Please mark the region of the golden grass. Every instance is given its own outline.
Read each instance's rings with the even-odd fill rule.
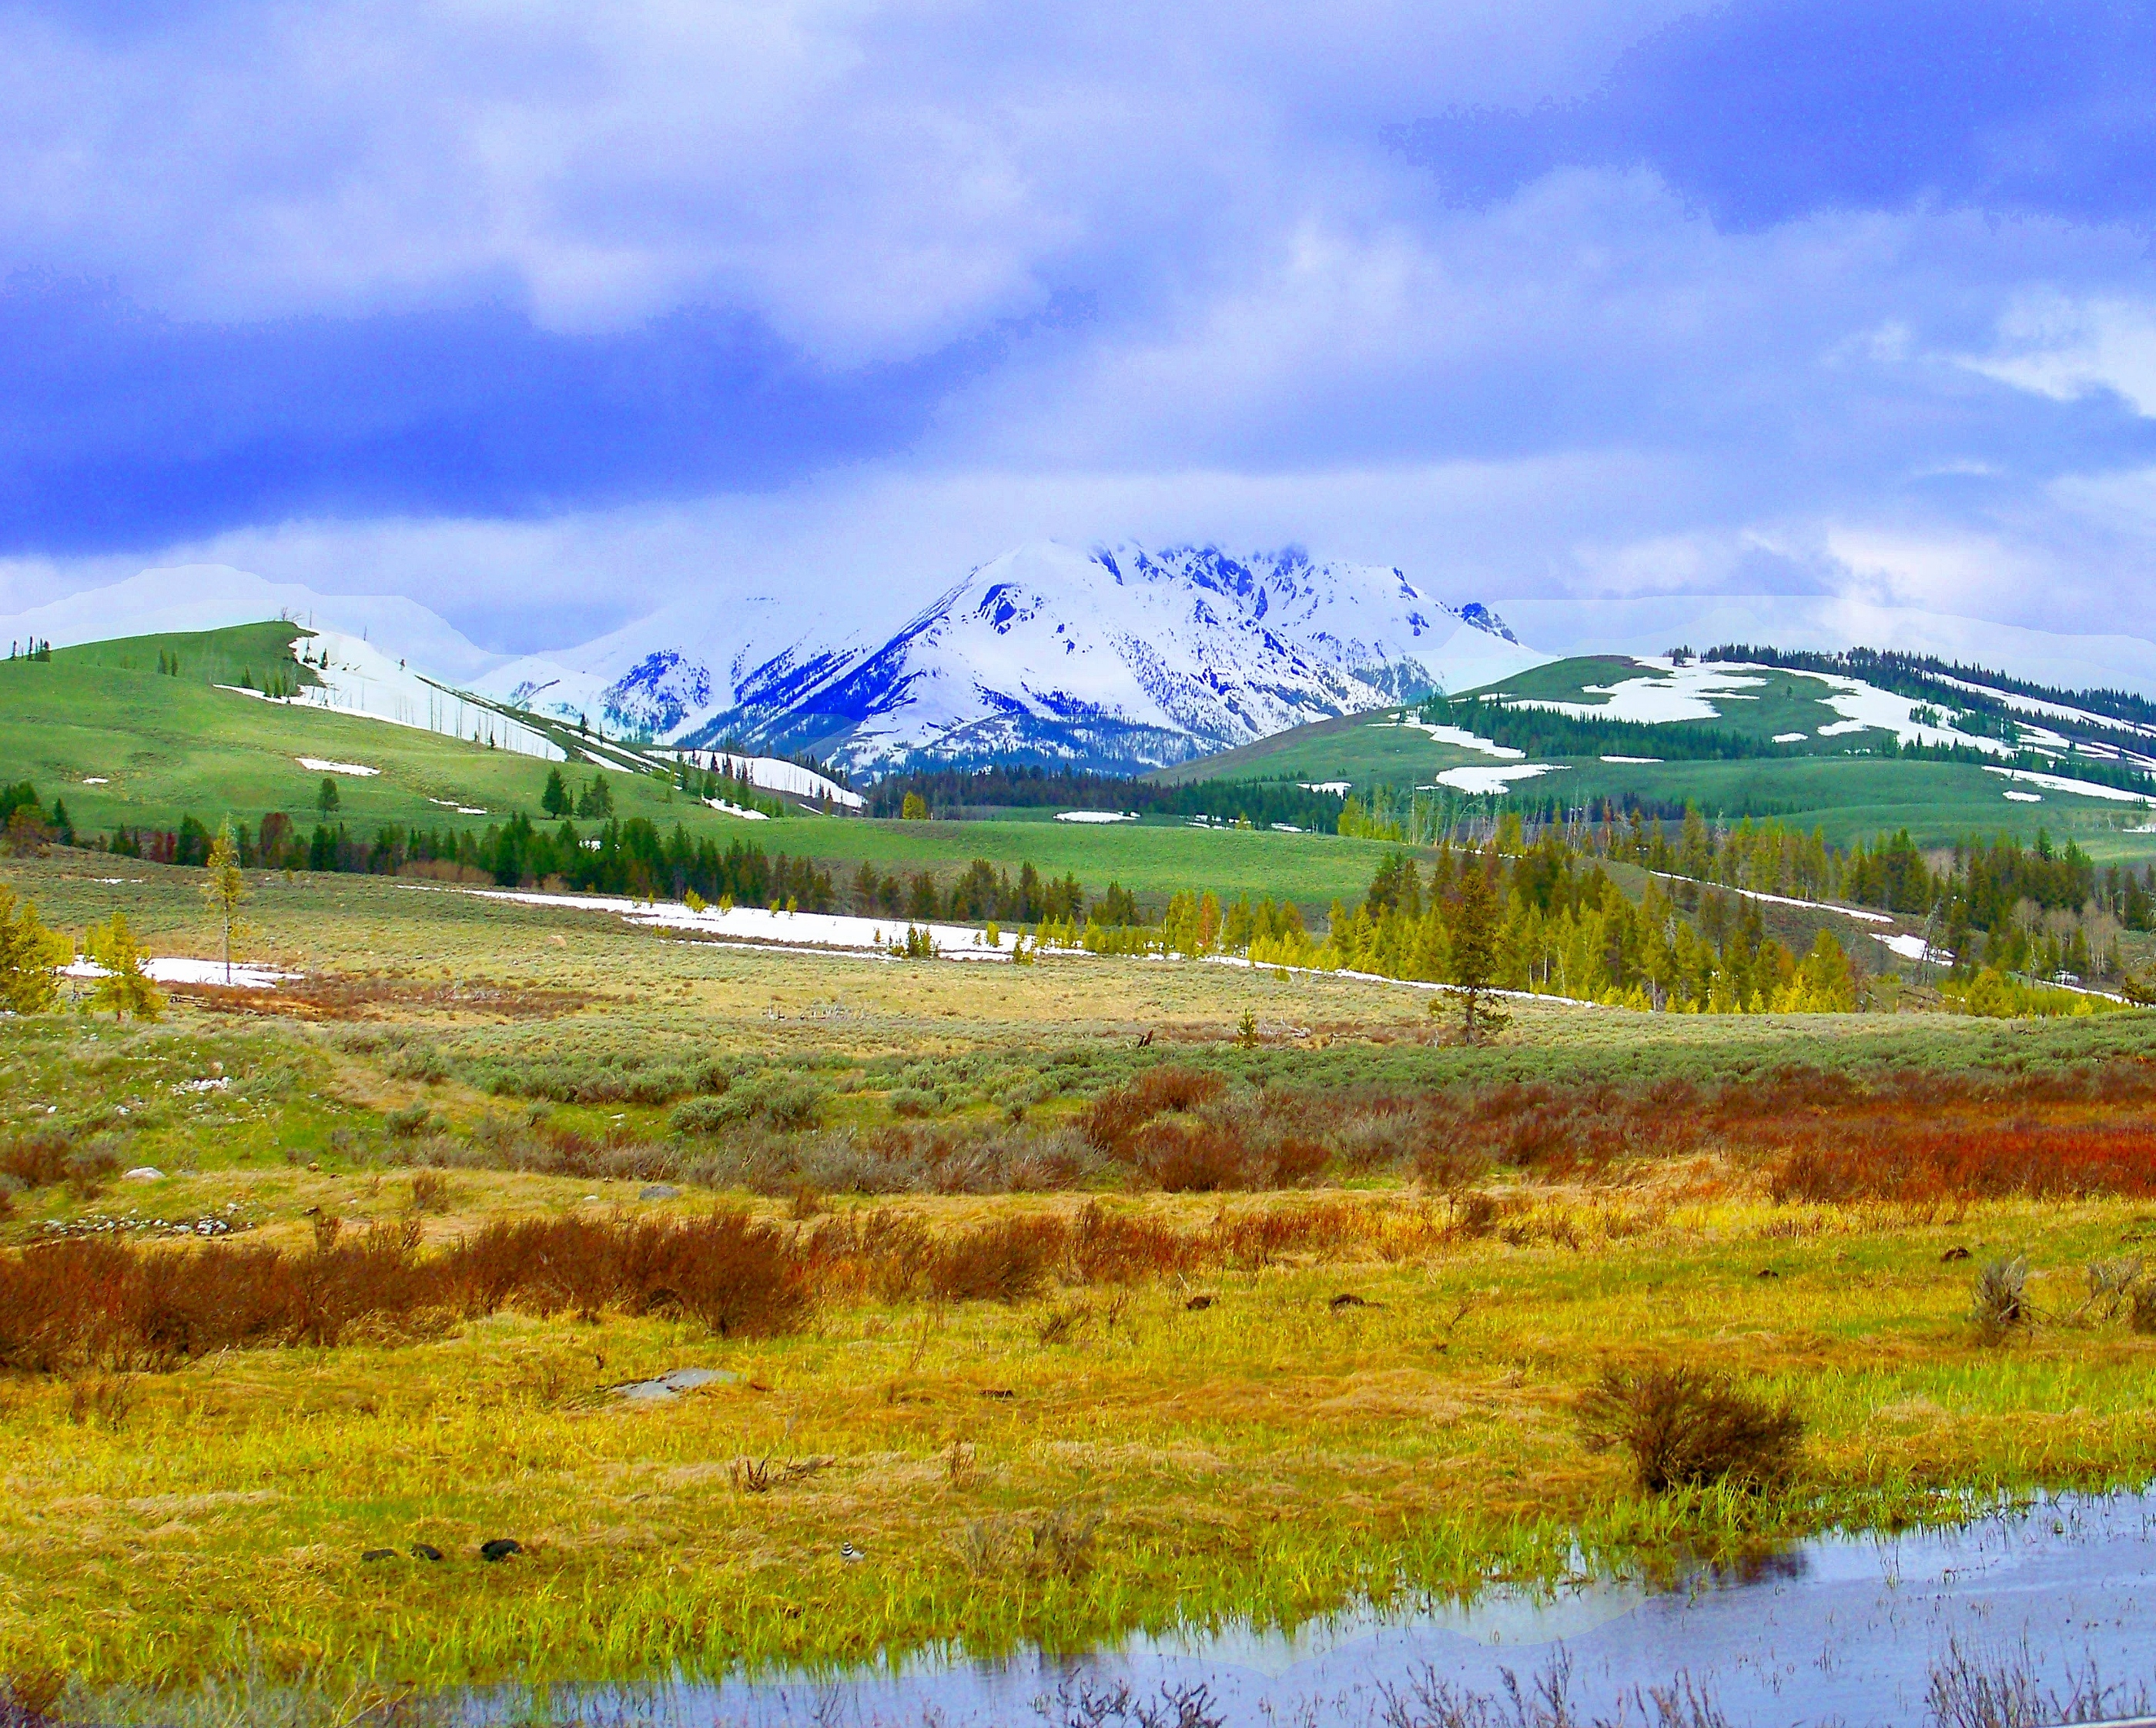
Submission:
[[[1119,1628],[1244,1615],[1293,1621],[1356,1597],[1560,1572],[1573,1551],[1619,1564],[1676,1536],[1712,1550],[1843,1519],[1878,1523],[1948,1515],[1959,1492],[2141,1479],[2156,1458],[2148,1398],[2156,1345],[2122,1328],[2045,1327],[2005,1351],[1981,1345],[1967,1322],[1968,1268],[1938,1257],[1948,1243],[2033,1253],[2040,1299],[2062,1313],[2080,1268],[2132,1221],[2122,1206],[1974,1207],[1953,1225],[1820,1211],[1801,1217],[1748,1200],[1699,1200],[1641,1188],[1625,1195],[1537,1194],[1525,1220],[1563,1222],[1573,1247],[1448,1240],[1439,1208],[1398,1194],[1362,1197],[1353,1238],[1325,1257],[1204,1275],[1211,1307],[1188,1309],[1194,1283],[1052,1291],[1028,1304],[836,1308],[797,1338],[726,1346],[667,1320],[486,1319],[434,1338],[232,1355],[144,1376],[117,1423],[73,1418],[65,1382],[12,1384],[0,1525],[0,1660],[110,1680],[172,1682],[252,1666],[439,1682],[513,1672],[532,1680],[785,1660],[839,1661],[930,1641],[1078,1643]],[[1640,1496],[1622,1463],[1582,1448],[1571,1404],[1602,1364],[1675,1359],[1794,1395],[1811,1424],[1803,1482],[1788,1496]],[[628,1408],[606,1386],[680,1365],[721,1365],[740,1378],[660,1407]],[[1032,1535],[1044,1517],[1102,1514],[1083,1563],[1065,1567]],[[1058,1199],[907,1203],[939,1230]],[[1196,1229],[1218,1203],[1158,1197],[1136,1205]],[[364,1549],[439,1545],[446,1561],[361,1561]],[[478,1561],[477,1544],[507,1534],[528,1551],[501,1566]],[[519,1204],[575,1204],[562,1185],[521,1180]],[[766,1492],[737,1486],[737,1459],[775,1461]],[[1058,1343],[1040,1342],[1046,1320],[1076,1311]],[[512,1184],[459,1177],[498,1202]]]
[[[532,1681],[857,1659],[951,1638],[982,1651],[1237,1616],[1291,1623],[1351,1601],[1659,1556],[1758,1543],[1827,1524],[1950,1517],[1988,1493],[2143,1480],[2156,1467],[2156,1339],[2069,1324],[2087,1262],[2128,1252],[2149,1219],[2128,1202],[1774,1206],[1753,1167],[1709,1155],[1566,1184],[1501,1180],[1486,1227],[1389,1175],[1322,1195],[1106,1197],[1193,1233],[1216,1219],[1328,1203],[1352,1209],[1336,1247],[1115,1289],[1056,1284],[1022,1304],[836,1302],[795,1337],[726,1345],[671,1319],[501,1315],[338,1347],[232,1353],[163,1374],[0,1381],[0,1671],[64,1669],[95,1686],[259,1672],[382,1687],[511,1674]],[[1424,995],[1385,985],[1160,963],[1068,959],[1021,969],[765,955],[665,940],[602,916],[567,916],[357,878],[262,883],[248,955],[370,982],[367,1015],[443,1036],[679,1037],[772,1062],[1129,1051],[1135,1039],[1227,1051],[1246,1004],[1299,1085],[1430,1056]],[[1,1040],[0,1130],[132,1102],[132,1151],[173,1176],[85,1200],[56,1186],[17,1197],[13,1241],[92,1210],[244,1216],[259,1241],[303,1247],[316,1208],[357,1225],[412,1208],[411,1172],[354,1167],[331,1135],[420,1100],[464,1128],[521,1104],[396,1075],[310,1027],[182,1003],[159,1031],[20,1026]],[[1528,1074],[1559,1062],[1713,1074],[1729,1058],[1845,1063],[1855,1051],[1974,1063],[2147,1045],[2143,1016],[2092,1031],[1876,1017],[1717,1024],[1530,1004],[1497,1049],[1460,1058]],[[1583,1448],[1572,1405],[1604,1365],[1682,1360],[1796,1399],[1810,1423],[1803,1475],[1789,1494],[1641,1495],[1622,1462]],[[155,951],[208,953],[208,932],[188,873],[54,860],[6,870],[65,924],[125,910]],[[581,1207],[695,1213],[708,1194],[643,1206],[636,1183],[456,1169],[421,1227],[437,1243],[493,1218]],[[1974,1268],[2025,1253],[2045,1324],[1993,1347],[1966,1320]],[[939,1233],[1088,1201],[1067,1195],[891,1201]],[[724,1367],[738,1378],[660,1406],[627,1407],[608,1386],[685,1365]],[[435,990],[441,983],[576,993],[586,1004],[536,1024]],[[649,1129],[663,1109],[561,1109],[592,1129]],[[231,1092],[179,1099],[173,1080],[234,1063]],[[841,1124],[880,1109],[872,1090],[834,1097]],[[497,1535],[527,1550],[500,1566],[475,1557]],[[439,1566],[401,1556],[414,1541],[444,1550]],[[794,1228],[784,1201],[752,1208]]]

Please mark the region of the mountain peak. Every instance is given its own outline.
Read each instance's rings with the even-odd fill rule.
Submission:
[[[1486,606],[1456,609],[1430,599],[1397,568],[1317,560],[1300,544],[1246,553],[1213,543],[1074,545],[1046,539],[1019,544],[978,565],[889,633],[834,640],[813,635],[744,635],[738,645],[696,642],[678,615],[615,634],[603,656],[580,651],[512,669],[521,699],[600,714],[616,729],[699,748],[730,742],[777,752],[811,750],[870,772],[906,764],[1034,760],[1122,771],[1153,767],[1246,743],[1301,723],[1410,699],[1434,687],[1486,681],[1539,662]],[[588,669],[550,683],[531,675],[532,666]]]

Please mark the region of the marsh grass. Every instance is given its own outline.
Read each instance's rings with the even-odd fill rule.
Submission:
[[[1931,1666],[1926,1703],[1934,1728],[2048,1728],[2048,1725],[2085,1723],[2142,1717],[2148,1712],[2148,1694],[2146,1683],[2106,1684],[2092,1660],[2066,1673],[2062,1687],[2046,1683],[2024,1643],[2006,1651],[1979,1651],[1951,1638],[1946,1656]]]
[[[2147,1114],[2156,1027],[2145,1016],[2006,1028],[1907,1017],[1716,1025],[1526,1005],[1505,1037],[1475,1049],[1430,1047],[1414,993],[1357,982],[1051,955],[1021,969],[747,954],[422,888],[346,879],[259,885],[257,954],[307,969],[325,1003],[177,1005],[171,1024],[137,1031],[55,1016],[0,1023],[0,1152],[44,1134],[172,1175],[93,1201],[57,1177],[15,1193],[14,1242],[59,1224],[116,1249],[123,1211],[247,1221],[223,1260],[169,1243],[76,1259],[0,1256],[64,1269],[96,1324],[8,1374],[8,1491],[0,1494],[0,1666],[60,1668],[88,1685],[261,1673],[260,1720],[290,1680],[378,1700],[394,1681],[625,1677],[885,1659],[947,1642],[980,1653],[1230,1622],[1291,1627],[1350,1602],[1562,1578],[1678,1551],[1714,1561],[1808,1530],[1959,1519],[2022,1489],[2139,1482],[2156,1466],[2144,1412],[2150,1350],[2130,1309],[1987,1350],[1969,1325],[1969,1272],[1940,1252],[2027,1255],[2029,1300],[2061,1313],[2083,1299],[2083,1268],[2152,1232],[2122,1127]],[[1747,1386],[1802,1386],[1808,1429],[1801,1494],[1717,1484],[1644,1493],[1625,1458],[1587,1451],[1570,1412],[1614,1340],[1634,1360],[1685,1361]],[[694,1225],[710,1196],[639,1202],[642,1183],[711,1181],[797,1274],[803,1305],[762,1333],[670,1278],[634,1277],[585,1230]],[[80,925],[122,906],[162,952],[199,951],[192,878],[146,866],[117,888],[58,857],[8,869],[53,918]],[[672,1109],[754,1092],[767,1075],[819,1092],[814,1129],[743,1119],[676,1134]],[[1076,1571],[1034,1563],[1037,1520],[1072,1506],[1108,1509]],[[739,1376],[665,1404],[634,1407],[609,1387],[703,1364]],[[70,1418],[74,1381],[101,1375],[128,1388],[123,1427]],[[1157,1155],[1224,1160],[1215,1192],[1170,1192]],[[1250,1005],[1309,1036],[1236,1042]],[[1847,1142],[1885,1170],[1786,1159]],[[483,1566],[477,1544],[509,1535],[526,1548],[515,1566]],[[734,1492],[733,1460],[770,1461],[767,1492]],[[407,1205],[426,1173],[447,1177],[446,1212]],[[712,1062],[726,1088],[658,1097]],[[1324,1149],[1313,1174],[1276,1158],[1292,1142]],[[425,1104],[426,1126],[399,1139],[388,1115]],[[2098,1152],[2047,1174],[2047,1146]],[[779,1461],[830,1460],[797,1481]]]
[[[1524,1676],[1509,1669],[1501,1670],[1501,1689],[1496,1695],[1475,1692],[1424,1667],[1404,1686],[1383,1686],[1382,1728],[1731,1728],[1731,1721],[1710,1692],[1682,1674],[1664,1686],[1630,1689],[1602,1710],[1581,1703],[1576,1695],[1569,1655],[1561,1655],[1541,1672]]]

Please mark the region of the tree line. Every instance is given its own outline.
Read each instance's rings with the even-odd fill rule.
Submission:
[[[1334,832],[1343,802],[1340,793],[1313,790],[1290,779],[1208,780],[1168,785],[1147,780],[1029,764],[967,770],[922,770],[893,775],[877,783],[866,795],[868,815],[902,819],[909,811],[909,800],[918,800],[916,812],[932,819],[987,809],[1047,809],[1124,811],[1246,822],[1260,828],[1278,823],[1308,831]]]

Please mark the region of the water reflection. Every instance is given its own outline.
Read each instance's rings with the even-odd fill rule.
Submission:
[[[1132,1638],[1078,1658],[1029,1653],[993,1663],[927,1655],[832,1679],[793,1675],[557,1691],[542,1700],[506,1687],[433,1702],[468,1728],[522,1722],[839,1728],[982,1728],[1045,1723],[1055,1728],[1401,1728],[1601,1721],[1763,1728],[1784,1725],[2060,1720],[2069,1711],[2127,1710],[2156,1668],[2156,1493],[2047,1499],[2021,1512],[1984,1516],[1957,1530],[1820,1538],[1784,1552],[1710,1566],[1676,1563],[1660,1581],[1586,1579],[1552,1592],[1493,1588],[1471,1603],[1354,1609],[1289,1632],[1247,1627]],[[1533,1698],[1562,1675],[1568,1715]],[[1504,1700],[1510,1684],[1521,1696],[1483,1715],[1472,1699]]]

